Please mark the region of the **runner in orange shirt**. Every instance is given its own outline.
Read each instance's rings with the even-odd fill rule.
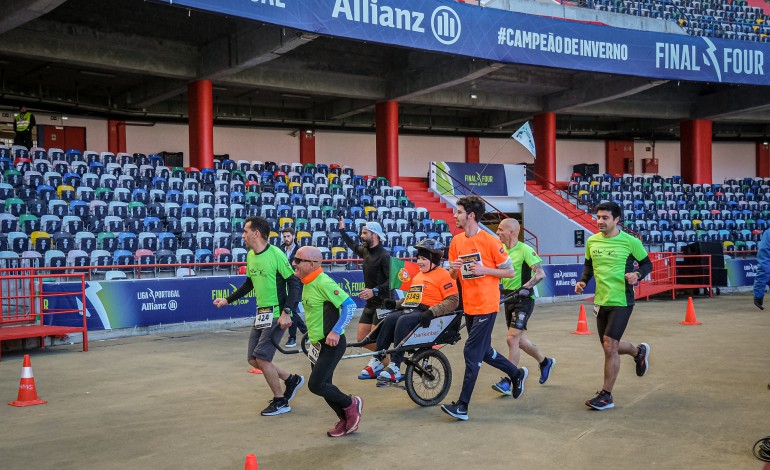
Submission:
[[[467,196],[458,200],[455,215],[457,226],[465,231],[454,236],[450,245],[449,258],[452,264],[449,274],[460,282],[463,306],[468,334],[464,349],[465,371],[461,393],[458,401],[441,407],[444,412],[460,420],[468,420],[467,410],[478,375],[482,361],[502,371],[512,380],[512,397],[517,398],[523,394],[525,381],[528,375],[527,367],[518,368],[502,354],[498,353],[491,345],[491,335],[499,308],[499,288],[500,278],[511,278],[515,276],[512,263],[500,240],[482,229],[478,223],[486,211],[486,206],[483,200],[477,196]]]

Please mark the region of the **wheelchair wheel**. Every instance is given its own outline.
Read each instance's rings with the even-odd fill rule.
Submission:
[[[449,392],[452,380],[451,366],[446,356],[438,350],[428,349],[415,354],[410,361],[406,369],[405,380],[406,389],[409,396],[414,402],[421,406],[434,406],[440,403]]]
[[[306,356],[308,355],[308,351],[309,341],[308,333],[306,333],[300,336],[300,346],[301,350]]]

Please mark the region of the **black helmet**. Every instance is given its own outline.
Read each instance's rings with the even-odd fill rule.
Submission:
[[[439,265],[444,255],[445,246],[439,241],[428,238],[426,238],[413,245],[417,252],[417,256],[422,256],[430,260],[435,265]]]

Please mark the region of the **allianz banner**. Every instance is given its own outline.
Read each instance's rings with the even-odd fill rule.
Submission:
[[[280,25],[314,33],[486,59],[506,63],[524,64],[673,80],[767,85],[765,60],[770,52],[770,43],[730,40],[624,29],[565,20],[437,0],[156,0],[173,5],[178,5]]]
[[[445,162],[435,162],[436,167],[435,176],[436,188],[441,195],[454,195],[460,197],[471,194],[468,189],[480,196],[509,196],[505,165],[499,164],[480,164]]]
[[[571,295],[575,295],[574,286],[581,276],[583,271],[583,264],[560,264],[556,265],[543,265],[543,269],[545,273],[545,279],[536,286],[538,297],[558,297]],[[595,281],[591,279],[584,290],[583,294],[595,294]]]
[[[220,320],[253,317],[256,309],[256,298],[252,292],[230,305],[220,308],[213,307],[213,299],[220,297],[227,297],[243,284],[245,276],[226,277],[176,278],[128,281],[86,282],[87,324],[89,331],[141,327],[164,324]],[[358,308],[362,308],[365,302],[356,296],[363,288],[363,277],[361,271],[328,273],[356,302]],[[49,296],[45,309],[81,309],[82,302],[78,295]],[[82,326],[82,320],[79,314],[44,315],[46,324],[61,326]],[[72,283],[44,283],[44,292],[72,292],[81,287]]]

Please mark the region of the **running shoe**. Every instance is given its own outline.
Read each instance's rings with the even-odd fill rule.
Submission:
[[[285,345],[285,347],[292,348],[296,348],[297,345],[296,338],[289,338]]]
[[[346,435],[346,419],[343,418],[338,421],[333,428],[327,431],[327,435],[330,437],[340,437]]]
[[[348,407],[343,409],[346,417],[346,434],[352,433],[358,429],[362,410],[363,402],[361,398],[357,396],[351,396],[351,403]]]
[[[614,408],[614,402],[611,394],[606,392],[603,390],[598,392],[597,391],[597,396],[585,402],[586,406],[596,410],[604,410]]]
[[[382,362],[376,358],[372,357],[369,361],[368,365],[362,370],[358,377],[358,378],[362,380],[371,379],[375,379],[378,375],[384,368]]]
[[[284,398],[287,402],[291,401],[294,397],[298,389],[304,384],[305,380],[303,376],[295,374],[292,374],[286,379],[285,384],[286,388],[284,394]]]
[[[647,373],[649,366],[648,360],[650,351],[650,346],[646,343],[641,343],[638,347],[638,352],[634,359],[636,366],[636,372],[637,376],[642,377]]]
[[[270,400],[269,404],[261,413],[262,416],[272,416],[287,413],[291,411],[288,401],[285,398],[281,397]]]
[[[447,414],[459,420],[466,421],[468,420],[467,407],[461,403],[457,402],[452,402],[448,405],[441,405],[441,409]]]
[[[385,368],[381,371],[377,377],[379,380],[391,382],[400,382],[403,378],[399,366],[392,363]]]
[[[528,369],[525,367],[521,367],[513,383],[512,395],[514,399],[519,398],[524,392],[525,382],[528,376]]]
[[[502,377],[500,381],[492,385],[492,389],[506,396],[512,396],[511,385],[511,380],[507,377]]]
[[[541,374],[540,376],[539,383],[542,384],[546,383],[550,376],[550,374],[556,362],[555,358],[547,358],[547,363],[545,366],[541,366],[540,369]]]

